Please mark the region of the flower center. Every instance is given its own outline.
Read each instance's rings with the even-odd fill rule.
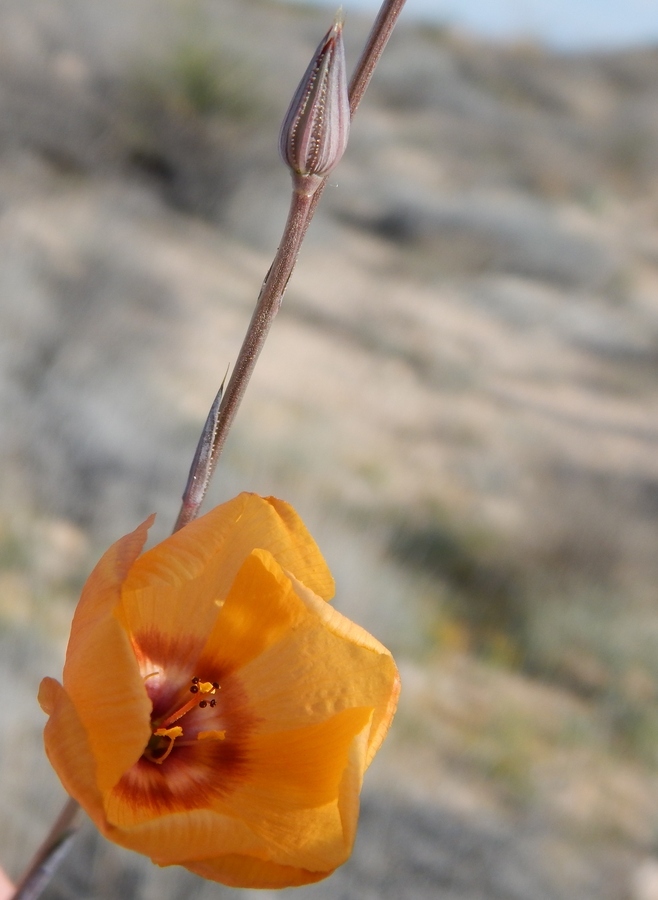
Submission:
[[[192,696],[185,699],[183,703],[177,702],[166,714],[151,721],[152,734],[144,751],[143,756],[150,761],[160,765],[166,760],[173,750],[176,740],[178,747],[187,746],[199,740],[225,740],[225,731],[216,729],[200,730],[196,719],[193,727],[187,729],[193,733],[188,735],[189,739],[185,740],[185,732],[182,724],[174,725],[195,709],[216,708],[216,700],[213,696],[220,688],[219,683],[203,681],[198,677],[193,677],[189,692]]]

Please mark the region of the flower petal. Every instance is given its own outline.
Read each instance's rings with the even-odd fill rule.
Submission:
[[[360,805],[360,795],[363,778],[367,764],[368,743],[372,727],[372,716],[367,724],[355,738],[350,745],[347,767],[343,773],[339,787],[338,800],[338,809],[343,830],[343,839],[346,847],[351,851],[356,835]]]
[[[227,674],[238,670],[295,629],[306,616],[304,606],[298,600],[291,582],[271,554],[264,550],[254,550],[246,559],[237,575],[200,657],[197,666],[200,672],[215,672],[220,680]],[[287,681],[287,690],[292,688]]]
[[[216,881],[228,886],[239,888],[266,889],[277,889],[301,886],[319,881],[329,876],[333,871],[314,872],[295,867],[280,865],[272,862],[238,854],[228,854],[210,860],[184,865],[188,870],[204,878]]]
[[[195,810],[160,817],[149,822],[130,828],[122,828],[110,825],[106,835],[121,845],[149,856],[158,865],[180,865],[203,860],[223,854],[245,853],[267,859],[267,845],[263,839],[255,835],[243,821],[211,810]]]
[[[356,822],[351,820],[358,812],[358,806],[351,805],[345,795],[344,778],[349,771],[346,786],[358,796],[364,767],[364,751],[358,767],[359,753],[352,750],[354,743],[365,745],[370,728],[372,709],[345,709],[327,721],[288,732],[253,736],[249,749],[250,776],[221,802],[225,808],[245,820],[254,832],[267,840],[272,860],[279,864],[302,868],[312,871],[329,871],[344,862],[350,855]],[[351,819],[344,827],[341,812]]]
[[[366,758],[367,769],[386,736],[396,710],[400,691],[400,680],[397,667],[389,650],[368,632],[322,601],[306,586],[291,576],[297,595],[305,604],[309,612],[318,616],[325,626],[325,634],[332,636],[327,640],[335,649],[337,645],[344,649],[347,641],[351,642],[361,662],[359,667],[351,656],[352,665],[350,683],[352,694],[350,705],[370,704],[374,707],[373,717]]]
[[[255,716],[262,720],[261,731],[283,731],[326,719],[343,709],[354,707],[374,707],[372,728],[368,741],[367,764],[371,761],[386,734],[395,710],[399,693],[399,676],[390,652],[374,638],[292,579],[293,595],[286,595],[285,599],[295,611],[295,625],[284,632],[280,638],[239,670],[239,676]],[[337,677],[336,673],[349,673],[349,677]]]
[[[282,568],[293,573],[295,577],[324,600],[329,600],[335,595],[335,582],[320,551],[294,508],[286,502],[270,496],[265,499],[277,514],[285,530],[281,532],[277,543],[253,545],[270,551]]]
[[[114,544],[103,556],[86,583],[74,615],[63,674],[64,686],[84,726],[97,767],[97,783],[101,791],[111,787],[140,756],[150,736],[149,720],[151,708],[137,664],[130,640],[115,613],[120,603],[122,584],[144,544],[152,518]]]
[[[324,603],[333,593],[333,580],[315,544],[293,509],[281,501],[245,493],[194,522],[140,557],[149,522],[107,551],[88,580],[74,618],[62,685],[48,678],[43,681],[39,699],[50,717],[45,734],[46,750],[65,787],[85,807],[103,833],[118,844],[145,853],[160,865],[180,864],[208,878],[239,887],[276,888],[312,883],[327,876],[350,855],[355,835],[363,772],[387,730],[399,691],[398,673],[387,649]],[[179,723],[165,755],[143,754],[151,733],[151,717],[156,725]],[[201,690],[215,694],[211,703],[187,699],[191,677]]]
[[[124,590],[124,621],[145,655],[156,663],[175,658],[178,665],[190,671],[201,648],[204,644],[233,581],[245,559],[254,548],[268,549],[282,566],[293,571],[298,578],[325,598],[332,597],[334,590],[333,579],[315,543],[294,510],[284,502],[273,498],[264,499],[254,494],[244,493],[193,522],[143,555],[132,568]]]
[[[87,735],[73,704],[62,686],[54,679],[47,677],[42,680],[39,690],[38,699],[42,709],[50,716],[44,731],[44,741],[47,756],[66,790],[87,812],[100,828],[103,821],[102,797],[96,783],[96,767]]]

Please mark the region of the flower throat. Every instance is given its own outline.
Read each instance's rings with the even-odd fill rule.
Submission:
[[[221,688],[217,682],[202,681],[199,677],[194,677],[189,691],[193,696],[163,718],[152,721],[153,731],[142,756],[155,764],[161,765],[171,753],[177,740],[177,747],[187,746],[199,740],[206,740],[210,739],[225,740],[225,731],[213,730],[199,731],[193,741],[179,739],[184,737],[183,726],[174,724],[195,709],[216,708],[216,699],[212,696]]]

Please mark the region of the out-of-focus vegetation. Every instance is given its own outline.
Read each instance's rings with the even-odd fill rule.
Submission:
[[[141,61],[127,77],[120,94],[118,127],[127,164],[159,186],[167,201],[192,213],[216,218],[233,180],[240,178],[245,150],[268,118],[267,88],[255,67],[239,57],[227,46],[215,45],[204,36],[194,34],[166,48],[160,58]]]

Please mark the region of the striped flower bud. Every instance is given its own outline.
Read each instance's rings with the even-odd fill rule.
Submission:
[[[309,181],[317,183],[337,165],[346,147],[349,133],[350,115],[344,49],[342,34],[343,21],[338,18],[321,42],[296,91],[284,120],[280,135],[280,150],[282,158],[296,176],[309,177]]]

